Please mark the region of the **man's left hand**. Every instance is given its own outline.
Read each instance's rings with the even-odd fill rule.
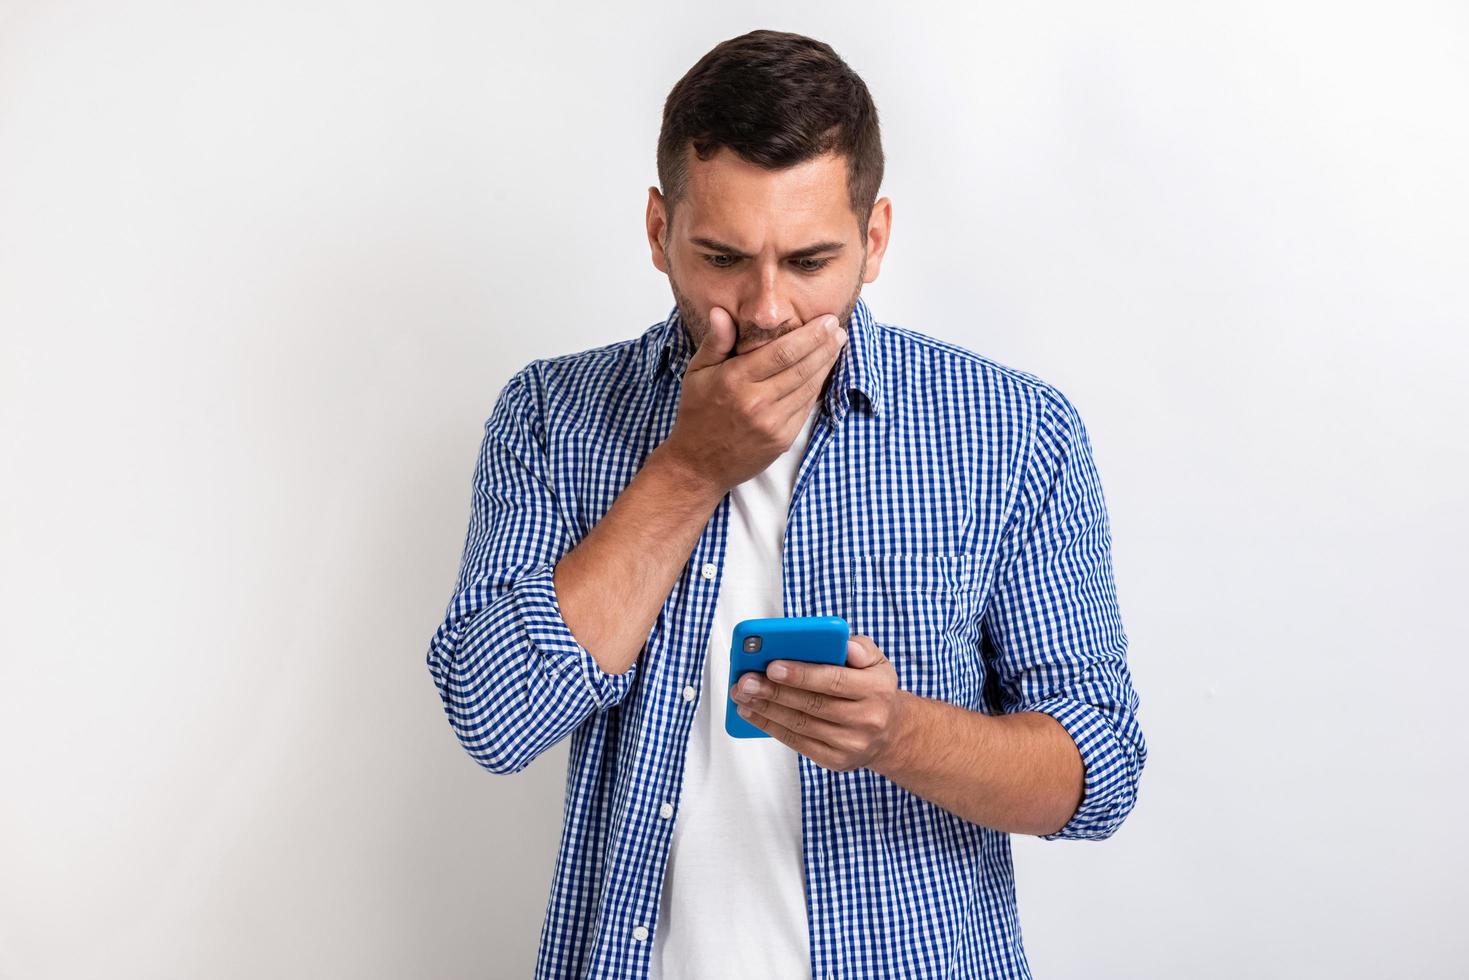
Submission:
[[[742,718],[829,770],[844,771],[873,766],[895,749],[903,706],[895,668],[868,636],[853,633],[848,640],[846,666],[785,660],[771,661],[763,677],[759,672],[746,672],[730,690]],[[753,681],[758,687],[748,694],[746,686]]]

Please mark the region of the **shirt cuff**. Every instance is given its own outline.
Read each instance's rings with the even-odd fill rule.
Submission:
[[[1138,770],[1136,762],[1104,714],[1093,705],[1070,698],[1058,697],[1016,708],[1016,712],[1032,711],[1048,714],[1058,721],[1076,743],[1084,766],[1084,787],[1082,800],[1072,818],[1056,832],[1039,836],[1044,840],[1069,839],[1103,839],[1111,835],[1123,821],[1135,802]]]
[[[538,567],[515,583],[516,607],[533,648],[541,653],[548,663],[555,663],[562,671],[578,673],[600,711],[609,708],[624,700],[637,674],[639,660],[635,660],[628,670],[618,675],[603,670],[597,660],[577,641],[564,620],[554,585],[554,563]]]

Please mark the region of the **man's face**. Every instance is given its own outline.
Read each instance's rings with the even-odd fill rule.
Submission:
[[[864,284],[877,278],[890,227],[891,207],[887,197],[876,202],[865,234],[861,234],[848,200],[846,158],[828,154],[780,171],[769,171],[744,160],[724,146],[708,162],[699,160],[689,147],[690,170],[686,196],[679,202],[671,228],[659,189],[651,187],[646,221],[655,266],[668,275],[678,309],[696,349],[708,333],[710,308],[720,306],[732,317],[738,334],[732,355],[747,353],[821,315],[833,312],[845,328]]]

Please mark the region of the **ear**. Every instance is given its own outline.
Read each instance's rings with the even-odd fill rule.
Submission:
[[[883,196],[875,202],[869,219],[866,240],[867,250],[866,267],[863,282],[868,283],[875,281],[879,274],[882,261],[890,238],[892,214],[891,199]]]
[[[645,218],[648,238],[652,255],[652,260],[655,267],[666,275],[669,271],[669,266],[663,243],[667,240],[669,230],[665,202],[657,187],[650,186]]]

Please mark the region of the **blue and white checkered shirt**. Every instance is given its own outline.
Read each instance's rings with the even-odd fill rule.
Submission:
[[[1034,376],[912,330],[877,322],[859,297],[801,463],[790,506],[783,552],[784,613],[789,616],[836,615],[877,644],[894,666],[903,690],[991,714],[1032,711],[1053,715],[1075,740],[1085,766],[1084,798],[1068,824],[1043,839],[1102,839],[1112,835],[1133,808],[1146,755],[1112,573],[1109,523],[1086,431],[1074,406],[1058,389]],[[723,562],[730,496],[714,512],[630,670],[608,674],[568,630],[553,587],[554,564],[590,531],[672,426],[692,345],[676,308],[637,338],[532,362],[509,379],[488,418],[473,478],[472,509],[455,593],[430,644],[427,663],[455,734],[474,760],[492,773],[517,773],[559,740],[571,736],[563,832],[540,942],[536,978],[645,978],[666,864]],[[1029,978],[1017,912],[1009,834],[968,822],[866,768],[832,772],[798,755],[812,977]],[[659,815],[665,800],[676,807],[672,820]]]

